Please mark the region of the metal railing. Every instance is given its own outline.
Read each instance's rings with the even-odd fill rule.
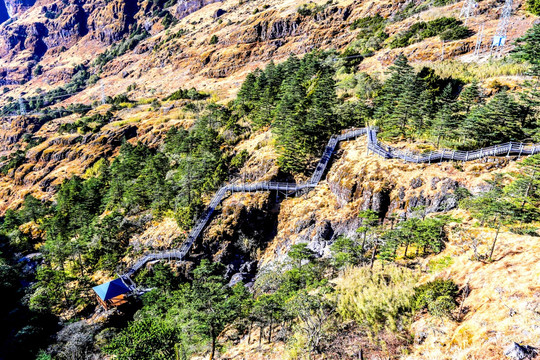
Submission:
[[[142,267],[148,262],[165,259],[182,260],[187,254],[210,220],[216,208],[228,193],[267,191],[297,192],[306,189],[311,189],[317,186],[325,172],[332,156],[339,142],[355,138],[362,135],[367,134],[367,146],[370,151],[386,159],[400,159],[408,162],[419,163],[428,163],[447,160],[454,161],[467,161],[479,159],[484,157],[504,155],[532,155],[540,152],[540,145],[511,142],[471,151],[446,150],[446,149],[435,151],[425,154],[416,153],[409,151],[400,150],[380,142],[377,138],[377,128],[362,128],[348,131],[340,135],[335,135],[331,137],[312,176],[308,182],[299,184],[286,182],[265,182],[222,186],[212,199],[206,209],[197,221],[185,241],[179,249],[168,250],[146,254],[131,266],[127,270],[121,277],[129,277]]]

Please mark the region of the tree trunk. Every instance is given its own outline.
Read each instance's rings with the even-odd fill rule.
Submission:
[[[494,239],[493,242],[490,252],[489,259],[487,260],[492,261],[492,258],[496,244],[500,231],[502,224],[499,224],[497,228],[496,234]]]
[[[211,353],[209,359],[209,360],[213,360],[215,355],[216,340],[216,336],[213,328],[212,326],[211,333]]]
[[[270,327],[269,330],[268,343],[271,343],[272,335],[273,322],[273,318],[271,317]]]
[[[406,244],[405,252],[404,254],[404,258],[407,258],[407,254],[409,245],[409,241],[407,241]]]
[[[371,259],[370,270],[374,269],[373,268],[375,257],[378,247],[378,242],[375,246],[375,247],[372,254]]]
[[[253,321],[251,321],[250,324],[248,332],[248,345],[250,344],[251,340],[251,333],[252,329]]]
[[[263,333],[263,326],[261,323],[260,328],[259,344],[259,348],[260,347],[262,343]]]
[[[365,246],[367,234],[367,230],[365,233],[364,231],[363,237],[363,241],[361,247],[361,253],[363,257],[365,251]]]

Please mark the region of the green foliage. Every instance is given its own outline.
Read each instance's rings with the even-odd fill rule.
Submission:
[[[170,12],[166,11],[163,17],[161,22],[165,29],[167,29],[172,26],[176,25],[178,22],[178,21]]]
[[[213,45],[218,43],[218,38],[215,34],[210,38],[209,43],[211,45]]]
[[[103,126],[110,122],[113,118],[113,113],[109,111],[104,114],[98,113],[87,117],[83,117],[72,123],[62,123],[59,128],[59,132],[62,133],[66,132],[71,133],[77,132],[81,134],[85,134],[89,132],[97,133]]]
[[[170,359],[174,357],[174,351],[175,345],[180,341],[181,331],[159,320],[145,319],[133,322],[128,325],[127,329],[122,331],[119,335],[115,336],[109,344],[103,350],[108,354],[114,354],[118,360],[123,360],[136,359],[161,360]]]
[[[339,126],[334,117],[334,111],[336,103],[335,84],[333,77],[334,72],[333,68],[320,62],[326,55],[322,53],[310,53],[300,60],[295,57],[289,58],[285,63],[278,65],[270,64],[264,72],[259,71],[248,76],[239,93],[236,106],[238,111],[242,114],[248,113],[257,127],[271,124],[276,137],[276,146],[280,154],[279,163],[285,171],[299,171],[305,169],[306,162],[310,156],[320,152],[321,146],[335,129]]]
[[[352,30],[360,29],[357,35],[357,40],[352,45],[353,48],[358,50],[363,56],[369,56],[376,51],[380,50],[383,46],[384,41],[390,36],[385,32],[386,20],[377,13],[375,16],[356,19],[350,26],[351,31]]]
[[[470,211],[472,215],[481,221],[481,225],[485,224],[496,229],[494,237],[489,254],[479,256],[481,260],[484,256],[490,261],[492,260],[501,227],[510,224],[518,219],[529,218],[533,218],[537,216],[537,212],[536,208],[527,210],[522,206],[520,207],[516,204],[504,194],[503,186],[501,184],[502,179],[496,178],[491,182],[492,190],[475,196],[464,199],[459,203],[460,207],[464,208]]]
[[[540,24],[535,24],[532,28],[528,30],[526,34],[517,40],[516,41],[516,47],[513,51],[512,55],[517,59],[529,62],[532,65],[531,74],[535,76],[540,76]],[[535,4],[540,10],[540,3],[535,0]]]
[[[203,260],[193,273],[193,280],[191,284],[185,284],[178,288],[174,285],[168,292],[155,290],[145,295],[143,300],[144,306],[136,315],[134,321],[130,323],[127,329],[121,331],[103,350],[108,354],[114,354],[120,359],[168,359],[174,356],[174,348],[182,348],[185,356],[204,345],[210,343],[212,360],[217,346],[216,340],[227,324],[246,314],[246,308],[249,304],[249,295],[242,284],[232,287],[228,286],[223,276],[224,266]]]
[[[451,4],[455,2],[455,0],[434,0],[433,3],[434,6],[445,6]]]
[[[415,288],[414,291],[414,306],[416,310],[427,310],[431,315],[440,317],[445,316],[450,316],[451,312],[457,307],[457,298],[459,294],[458,286],[451,280],[436,279],[436,280],[427,283]]]
[[[362,246],[356,241],[352,239],[347,237],[341,236],[331,245],[332,257],[332,262],[335,267],[339,269],[358,264],[360,262],[362,254]]]
[[[33,73],[34,76],[38,76],[42,74],[43,70],[43,68],[41,64],[39,64],[34,68]]]
[[[514,216],[518,218],[523,222],[530,222],[537,219],[538,214],[537,210],[540,203],[540,181],[538,178],[540,174],[540,155],[534,155],[524,159],[519,165],[521,169],[521,173],[518,173],[514,181],[504,188],[504,193],[517,208],[517,212]]]
[[[298,14],[302,16],[313,16],[322,11],[325,9],[325,5],[317,5],[313,3],[307,3],[309,4],[304,4],[300,5],[297,9]]]
[[[450,266],[453,262],[453,260],[451,256],[445,256],[439,258],[435,260],[430,260],[428,264],[430,274],[431,273],[433,273],[438,272]]]
[[[242,168],[242,167],[249,157],[249,153],[244,149],[237,154],[231,159],[230,166],[233,168],[239,169]]]
[[[527,10],[536,15],[540,15],[540,1],[538,0],[527,0]]]
[[[73,70],[73,74],[71,80],[66,85],[54,89],[45,93],[41,93],[38,95],[23,99],[27,111],[36,111],[60,102],[81,91],[87,87],[91,75],[86,66],[82,65],[76,65]],[[19,101],[12,101],[3,107],[0,111],[0,115],[7,115],[13,113],[17,113],[19,110]]]
[[[443,249],[445,237],[444,225],[451,219],[441,217],[423,219],[413,218],[407,220],[399,223],[396,228],[386,231],[383,235],[383,244],[380,256],[381,259],[391,261],[395,259],[397,254],[398,247],[405,247],[404,252],[405,259],[410,255],[408,251],[411,246],[416,247],[416,256],[420,255],[420,249],[423,256],[429,252],[438,253]]]
[[[412,272],[407,269],[390,266],[373,272],[366,268],[355,268],[347,270],[336,287],[337,309],[338,313],[346,320],[353,320],[360,326],[365,328],[374,339],[380,331],[385,329],[396,332],[402,331],[410,322],[414,307],[413,290],[416,279]]]
[[[194,88],[190,88],[192,89],[180,89],[176,91],[164,99],[167,100],[178,100],[182,99],[197,100],[201,100],[209,97],[209,95],[204,93],[199,92]]]
[[[9,170],[18,168],[21,165],[25,163],[26,159],[26,155],[25,151],[19,149],[14,152],[9,156],[8,161],[3,164],[0,169],[1,174],[7,174]]]
[[[101,69],[113,59],[122,55],[134,49],[139,43],[145,39],[150,35],[143,26],[137,26],[134,31],[132,31],[129,37],[118,43],[112,46],[104,52],[98,55],[96,59],[93,63],[93,65]]]
[[[393,48],[405,47],[413,43],[421,41],[427,38],[439,35],[442,40],[456,40],[466,38],[471,35],[471,31],[466,27],[462,25],[462,22],[454,18],[443,17],[427,22],[416,22],[407,30],[397,35],[390,43],[390,47]]]

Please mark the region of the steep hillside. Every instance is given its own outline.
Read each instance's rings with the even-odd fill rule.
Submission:
[[[481,0],[470,19],[459,19],[464,2],[367,0],[299,1],[130,0],[4,0],[0,12],[0,54],[0,291],[7,296],[0,320],[0,359],[169,359],[174,358],[303,359],[502,359],[512,342],[540,348],[538,234],[540,199],[540,156],[522,157],[524,143],[540,143],[540,59],[540,25],[523,0],[514,1],[506,45],[501,53],[489,49],[505,1]],[[146,253],[179,249],[222,184],[244,185],[262,182],[305,183],[316,170],[329,138],[348,130],[376,126],[381,154],[370,153],[365,135],[339,143],[318,186],[300,191],[262,191],[227,194],[184,258],[148,262],[130,277],[138,286],[115,297],[117,307],[91,288],[117,278]],[[493,150],[478,160],[414,163],[396,158],[411,159],[435,151],[487,149]],[[504,142],[513,142],[514,155],[497,151]],[[478,54],[474,49],[480,36],[484,39]]]
[[[272,60],[280,61],[292,53],[301,55],[315,48],[330,48],[340,50],[365,42],[367,38],[354,39],[365,30],[350,28],[357,20],[378,14],[387,19],[386,32],[392,38],[416,22],[427,21],[443,16],[459,18],[462,2],[444,6],[434,7],[422,2],[349,1],[309,3],[310,11],[298,13],[297,8],[303,4],[296,2],[208,2],[204,1],[155,3],[144,1],[111,2],[103,8],[99,1],[68,4],[43,0],[28,9],[22,6],[17,19],[4,23],[0,32],[0,49],[3,84],[9,85],[10,93],[5,95],[17,98],[21,93],[35,94],[36,89],[49,90],[70,79],[73,66],[81,64],[89,65],[112,44],[117,55],[93,70],[101,79],[97,84],[66,101],[88,103],[101,98],[101,84],[105,85],[105,94],[112,96],[125,92],[127,87],[134,83],[139,85],[134,97],[146,97],[144,89],[156,91],[157,95],[170,93],[180,87],[195,87],[216,93],[220,98],[230,98],[247,72]],[[402,52],[414,61],[436,61],[463,57],[468,60],[474,49],[480,26],[484,26],[483,58],[489,53],[488,44],[496,29],[502,3],[490,0],[480,2],[476,15],[466,23],[474,35],[462,40],[446,42],[443,47],[437,37],[429,38],[403,48],[389,49],[387,45],[368,48],[368,52],[376,51],[364,61],[362,68],[372,71],[382,71]],[[508,52],[512,47],[512,41],[524,33],[534,20],[523,9],[523,1],[515,1],[508,37],[509,46],[503,51]],[[128,35],[145,28],[129,40]],[[217,42],[210,41],[214,35]]]

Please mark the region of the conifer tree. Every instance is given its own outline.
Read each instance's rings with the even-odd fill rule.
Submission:
[[[517,45],[513,52],[513,56],[519,59],[527,61],[532,65],[530,72],[531,75],[536,76],[540,76],[540,24],[535,24],[532,28],[527,31],[527,33],[516,41]]]
[[[433,131],[437,138],[436,145],[439,148],[440,140],[451,136],[457,129],[460,123],[454,110],[454,101],[452,97],[452,88],[450,84],[444,88],[441,96],[438,100],[438,109],[433,122]]]
[[[377,102],[376,112],[376,116],[380,121],[380,125],[392,136],[400,136],[405,137],[408,131],[407,127],[411,122],[415,122],[421,119],[422,113],[418,105],[418,100],[422,92],[422,88],[417,79],[414,70],[404,55],[400,54],[394,63],[389,69],[390,75],[389,79],[385,82],[382,88],[380,97]]]

